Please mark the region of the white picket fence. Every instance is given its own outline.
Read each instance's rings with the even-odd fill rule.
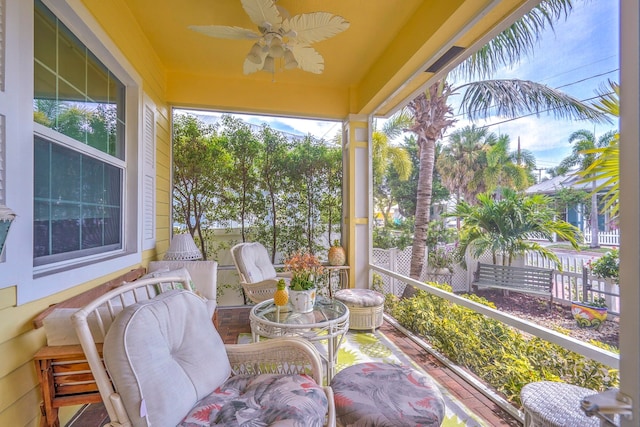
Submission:
[[[559,266],[535,253],[528,253],[524,260],[519,260],[518,264],[554,269],[553,301],[568,305],[573,301],[579,301],[584,300],[585,285],[584,278],[585,260],[570,256],[559,256],[560,262]],[[451,285],[454,292],[469,292],[471,288],[471,283],[477,260],[467,259],[467,264],[471,271],[467,271],[458,265],[454,266],[453,273],[448,275],[437,275],[429,274],[426,261],[420,281],[430,281],[445,282]],[[373,264],[380,266],[406,276],[409,276],[411,258],[411,246],[403,250],[395,249],[373,249]],[[596,296],[604,297],[610,314],[618,315],[620,310],[619,285],[610,282],[587,274],[587,283],[590,287],[587,297]],[[392,293],[401,296],[407,283],[392,277],[381,275],[384,293]],[[492,262],[489,255],[485,254],[481,257],[480,262]]]
[[[619,230],[614,230],[607,232],[598,232],[598,244],[606,246],[619,246],[619,234],[620,236]],[[588,229],[584,231],[584,244],[590,244],[592,240],[591,232]]]
[[[584,300],[584,293],[585,287],[584,278],[586,275],[587,286],[591,288],[589,292],[596,296],[605,298],[609,313],[618,315],[620,311],[619,285],[592,275],[588,274],[589,270],[585,266],[586,263],[584,259],[570,256],[558,256],[560,261],[559,265],[547,259],[542,258],[538,253],[527,253],[525,260],[525,265],[554,269],[554,278],[553,301],[569,304],[573,301],[580,301]]]

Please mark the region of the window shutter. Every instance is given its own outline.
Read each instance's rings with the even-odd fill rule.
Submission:
[[[142,219],[143,249],[150,249],[155,247],[156,229],[156,184],[156,136],[155,105],[149,102],[145,102],[143,118],[142,159]]]

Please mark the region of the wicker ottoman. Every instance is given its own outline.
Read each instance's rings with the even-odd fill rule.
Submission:
[[[343,369],[330,381],[334,394],[337,426],[374,426],[378,427],[431,426],[440,426],[444,418],[445,404],[440,392],[429,376],[406,366],[384,363],[362,363]]]
[[[343,289],[336,292],[334,297],[345,304],[349,309],[349,328],[353,330],[369,330],[373,331],[383,324],[383,316],[384,296],[378,292],[367,289]]]
[[[521,391],[521,400],[525,415],[524,427],[565,427],[574,426],[587,427],[591,426],[596,427],[600,426],[600,420],[595,417],[587,417],[581,409],[581,400],[587,396],[595,394],[594,390],[558,382],[543,381],[526,384]]]

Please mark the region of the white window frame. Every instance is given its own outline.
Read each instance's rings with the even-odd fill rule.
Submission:
[[[123,248],[119,251],[37,267],[33,267],[33,190],[34,136],[36,132],[46,134],[50,130],[33,123],[33,28],[34,5],[32,0],[7,0],[6,21],[6,91],[0,93],[0,114],[6,114],[6,184],[5,188],[6,204],[18,215],[11,228],[5,247],[4,260],[0,260],[0,289],[16,285],[18,304],[30,302],[124,269],[137,265],[142,261],[142,221],[140,196],[142,192],[142,165],[139,144],[142,137],[142,120],[143,104],[142,79],[81,3],[73,0],[44,0],[43,2],[126,87],[125,114],[126,125],[125,138],[125,154],[126,166],[123,178]]]

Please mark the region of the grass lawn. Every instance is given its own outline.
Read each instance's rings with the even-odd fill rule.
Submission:
[[[598,248],[591,248],[587,245],[580,245],[580,251],[589,252],[606,253],[612,249],[611,247],[602,246]],[[558,249],[570,251],[575,251],[573,247],[569,243],[565,243],[559,242],[560,243],[555,243],[547,246],[547,248],[554,249]]]

